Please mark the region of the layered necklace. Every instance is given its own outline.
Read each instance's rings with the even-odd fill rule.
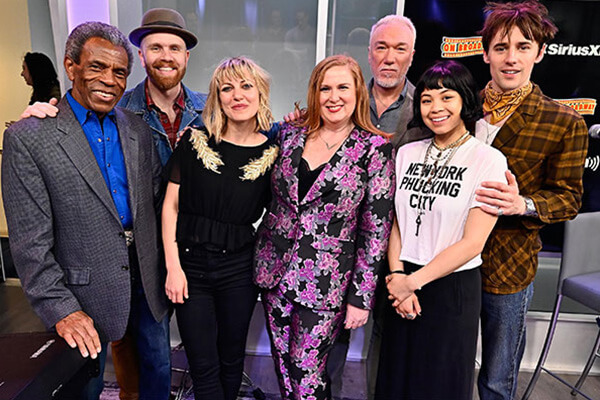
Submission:
[[[470,137],[470,132],[466,131],[462,136],[453,142],[446,146],[442,147],[435,143],[435,138],[432,139],[426,150],[423,162],[423,171],[421,172],[420,179],[428,178],[423,187],[432,186],[436,183],[445,167],[448,165],[460,146],[465,143]],[[424,208],[419,208],[415,222],[416,224],[416,229],[415,236],[419,236],[419,229],[422,222],[422,216],[425,212]],[[437,150],[437,154],[433,156],[432,151],[433,147]],[[425,168],[427,164],[431,165],[431,168]]]

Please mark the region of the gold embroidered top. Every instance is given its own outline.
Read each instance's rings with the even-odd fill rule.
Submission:
[[[278,147],[270,139],[256,146],[239,146],[226,141],[217,142],[202,129],[191,129],[185,132],[169,161],[168,167],[169,181],[179,185],[179,201],[176,238],[177,242],[187,245],[219,250],[236,251],[254,244],[254,230],[253,225],[260,217],[271,198],[270,181],[270,173],[278,153]]]
[[[203,164],[205,168],[214,172],[220,175],[219,166],[225,165],[224,164],[219,153],[208,145],[208,138],[205,131],[191,128],[191,133],[190,140],[192,147],[197,153],[197,157]],[[243,176],[240,177],[241,180],[255,180],[262,175],[272,167],[277,157],[279,150],[277,146],[273,144],[262,152],[262,156],[257,159],[252,159],[245,165],[239,168],[243,171]]]

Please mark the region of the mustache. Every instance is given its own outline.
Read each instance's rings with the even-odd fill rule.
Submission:
[[[158,61],[154,63],[153,62],[152,67],[157,68],[169,67],[171,68],[178,69],[178,65],[174,62],[170,62]]]

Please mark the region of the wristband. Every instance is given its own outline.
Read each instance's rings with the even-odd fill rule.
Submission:
[[[390,272],[392,274],[396,274],[409,275],[406,271],[402,270],[394,270]]]

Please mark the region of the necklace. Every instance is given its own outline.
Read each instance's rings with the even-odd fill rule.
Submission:
[[[322,140],[325,145],[328,151],[329,150],[330,150],[337,146],[343,139],[330,145],[321,135],[320,133],[318,137]]]
[[[440,152],[456,147],[460,145],[462,140],[463,140],[469,135],[469,131],[466,131],[463,135],[456,140],[450,144],[444,147],[439,146],[435,141],[435,137],[434,140],[433,138],[431,144]]]
[[[350,132],[347,132],[341,139],[336,142],[332,144],[329,144],[322,136],[321,132],[318,133],[318,137],[322,140],[328,150],[330,150],[336,147],[343,141],[348,137],[352,129],[351,128]]]
[[[461,137],[447,146],[443,147],[438,146],[435,142],[435,138],[432,139],[426,150],[423,162],[423,170],[420,177],[421,179],[428,178],[423,187],[432,186],[437,182],[441,173],[448,164],[455,154],[460,146],[465,143],[470,139],[470,134],[468,130]],[[417,217],[415,221],[416,227],[415,236],[419,236],[419,229],[422,222],[422,217],[425,213],[424,209],[420,208],[417,212]],[[438,151],[438,155],[432,155],[432,149],[434,148]],[[430,169],[425,165],[430,164]]]
[[[439,174],[448,164],[454,155],[456,151],[465,141],[469,136],[469,130],[458,139],[447,146],[441,147],[435,143],[435,138],[432,139],[426,151],[423,164],[433,164],[431,169],[427,168],[424,168],[420,178],[424,178],[427,175],[429,175],[426,185],[434,183]],[[432,149],[435,148],[438,152],[437,156],[432,155]],[[439,164],[442,162],[444,163],[440,168]]]
[[[378,102],[382,107],[384,111],[388,109],[397,99],[398,98],[394,99],[393,100],[393,97],[391,102],[383,102],[385,101],[381,99],[378,94],[377,95],[374,89],[373,92],[373,96],[377,104]],[[379,110],[378,113],[379,115]]]
[[[484,118],[477,122],[477,126],[480,127],[482,126],[485,127],[485,143],[489,145],[491,145],[497,135],[497,134],[501,128],[501,126],[495,125],[493,125]],[[479,129],[483,131],[482,127],[477,129]]]

